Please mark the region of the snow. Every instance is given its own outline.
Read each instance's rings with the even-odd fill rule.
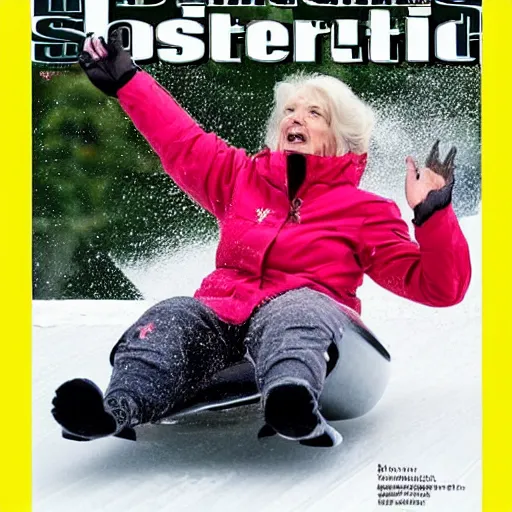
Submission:
[[[87,512],[230,511],[259,512],[316,511],[369,512],[379,510],[404,510],[477,512],[481,505],[481,214],[460,220],[471,247],[473,268],[472,284],[464,301],[453,308],[433,309],[408,302],[386,292],[367,280],[359,292],[363,302],[363,318],[392,354],[392,378],[383,399],[369,414],[357,419],[334,423],[345,439],[339,447],[330,450],[309,448],[274,437],[260,441],[255,437],[262,422],[257,407],[201,415],[174,425],[140,427],[138,443],[112,438],[87,443],[64,441],[50,413],[53,390],[65,380],[80,376],[91,378],[104,388],[109,377],[108,353],[127,326],[155,301],[168,296],[190,294],[213,264],[213,246],[193,247],[146,266],[123,269],[144,294],[146,301],[34,301],[33,306],[33,511],[38,512]],[[464,485],[465,491],[434,491],[423,507],[405,506],[379,507],[377,503],[377,465],[417,467],[417,474],[433,474],[438,483]]]

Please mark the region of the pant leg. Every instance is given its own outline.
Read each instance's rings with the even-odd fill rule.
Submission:
[[[132,412],[131,425],[157,421],[164,417],[175,407],[193,396],[213,374],[242,359],[244,354],[243,337],[238,326],[230,325],[220,321],[212,310],[197,300],[190,297],[176,297],[159,303],[150,309],[125,332],[111,354],[113,372],[105,397],[106,404],[111,399],[128,401]]]
[[[323,388],[327,371],[327,352],[331,344],[342,336],[342,329],[344,314],[335,301],[324,294],[305,288],[287,292],[275,298],[257,310],[251,319],[245,341],[248,352],[255,365],[257,382],[264,401],[270,387],[284,383],[294,383],[306,385],[317,401]]]

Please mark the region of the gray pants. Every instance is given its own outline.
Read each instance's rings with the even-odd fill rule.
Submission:
[[[247,322],[241,325],[232,325],[221,321],[212,310],[191,297],[176,297],[159,303],[150,309],[124,333],[112,352],[113,373],[105,398],[114,397],[128,399],[132,410],[132,425],[158,421],[187,401],[203,387],[207,385],[212,375],[240,361],[246,356],[253,362],[258,386],[264,400],[270,388],[283,383],[299,383],[307,386],[317,401],[322,390],[327,370],[326,353],[332,342],[342,336],[341,326],[344,313],[335,301],[325,295],[305,288],[286,292],[259,307]]]

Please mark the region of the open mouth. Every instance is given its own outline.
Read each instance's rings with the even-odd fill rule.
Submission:
[[[289,133],[287,136],[287,141],[291,143],[302,143],[306,142],[305,136],[303,134],[299,133]]]

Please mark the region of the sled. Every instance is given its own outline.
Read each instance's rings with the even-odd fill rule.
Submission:
[[[340,344],[332,343],[328,351],[328,373],[320,399],[320,409],[324,417],[329,421],[336,421],[357,418],[368,412],[378,403],[384,392],[389,379],[391,357],[389,353],[365,325],[357,314],[347,307],[342,306],[346,314],[344,324],[339,326],[343,331]],[[179,419],[206,411],[219,411],[258,403],[261,396],[257,388],[253,364],[246,359],[235,365],[221,371],[214,375],[208,385],[194,396],[188,403],[184,404],[158,423],[165,424],[174,423]]]

